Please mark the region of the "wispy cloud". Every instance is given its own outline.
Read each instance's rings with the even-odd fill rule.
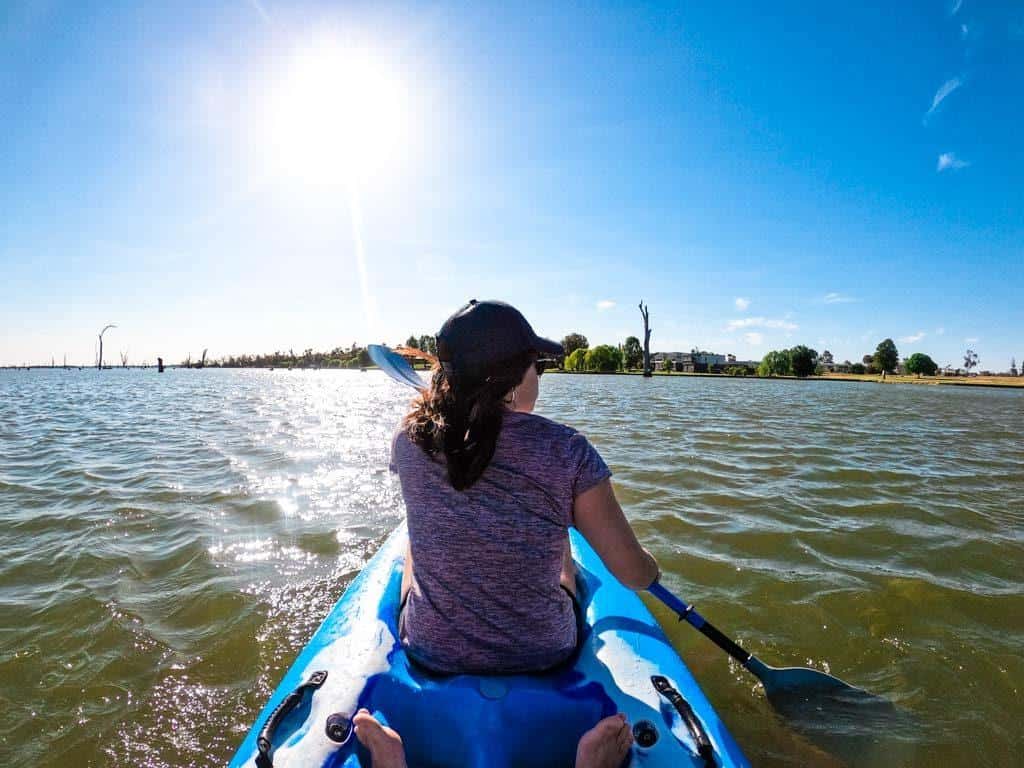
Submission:
[[[953,152],[939,154],[936,171],[941,172],[952,169],[956,170],[968,167],[970,163],[957,157]]]
[[[965,343],[975,343],[979,341],[979,337],[968,337],[964,339]]]
[[[935,335],[941,336],[945,334],[945,329],[944,327],[940,327],[935,330]]]
[[[729,322],[728,329],[732,331],[738,330],[744,328],[761,328],[776,329],[795,330],[800,327],[796,324],[785,320],[760,317],[752,317],[748,318],[735,319]]]
[[[927,334],[923,331],[919,331],[916,333],[911,335],[900,337],[900,341],[904,343],[915,343],[920,341],[925,338]]]
[[[932,104],[925,116],[925,122],[936,111],[944,100],[952,93],[963,85],[964,81],[962,77],[958,76],[948,80],[941,85],[934,95]]]
[[[763,334],[759,332],[747,332],[743,337],[748,344],[752,346],[757,346],[762,344],[763,340]]]
[[[749,307],[751,303],[749,299],[741,297],[737,297],[734,301],[735,306],[737,310],[742,311],[746,311]]]
[[[821,301],[826,304],[852,303],[857,301],[859,299],[836,292],[831,292],[826,294],[822,297]]]
[[[271,19],[265,8],[259,0],[250,0],[250,3],[256,12],[260,15],[264,22],[270,23]]]
[[[607,299],[596,302],[596,308],[600,311],[605,311],[615,307],[617,302]]]

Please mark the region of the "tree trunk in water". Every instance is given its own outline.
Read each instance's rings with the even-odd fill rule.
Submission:
[[[99,353],[97,365],[98,365],[98,370],[102,370],[103,364],[103,336],[108,329],[118,327],[113,324],[109,324],[103,328],[99,334]]]
[[[643,365],[643,377],[652,377],[650,359],[650,345],[649,345],[651,330],[649,327],[649,312],[647,307],[641,300],[639,307],[643,318],[644,328]]]

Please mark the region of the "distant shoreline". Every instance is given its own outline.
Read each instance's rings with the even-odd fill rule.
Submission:
[[[652,371],[652,377],[689,377],[719,379],[746,379],[790,381],[828,381],[854,383],[928,385],[935,386],[952,386],[1024,389],[1024,377],[994,376],[954,377],[925,377],[889,375],[883,380],[879,374],[824,374],[801,378],[793,376],[761,376],[757,375],[737,376],[715,373],[678,372]],[[560,375],[580,375],[643,376],[642,371],[637,370],[608,372],[590,371],[571,371],[560,369],[551,369],[548,373]]]
[[[652,378],[685,377],[718,379],[791,381],[802,382],[823,381],[876,384],[896,384],[1017,389],[1024,390],[1024,376],[1014,377],[1000,376],[944,377],[940,376],[926,377],[887,375],[884,380],[877,374],[824,374],[801,378],[793,376],[761,376],[757,375],[737,376],[719,373],[676,372],[652,371]],[[204,369],[215,370],[313,371],[359,371],[359,368],[329,366],[319,367],[285,366],[274,367],[252,366],[220,366],[208,365]],[[643,376],[642,370],[604,372],[598,371],[573,371],[552,368],[545,372],[550,375],[587,376]],[[96,366],[39,366],[0,366],[0,371],[32,371],[65,370],[69,372],[84,370],[96,370]],[[132,370],[137,371],[156,370],[156,366],[105,366],[103,370]],[[169,364],[165,370],[205,370]],[[362,370],[378,370],[377,366],[371,364]],[[428,372],[427,368],[417,368],[422,372]]]

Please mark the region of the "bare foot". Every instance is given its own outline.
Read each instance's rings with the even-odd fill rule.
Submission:
[[[383,726],[365,709],[360,709],[353,719],[355,734],[360,743],[370,751],[373,768],[407,768],[402,740],[396,731],[390,728]]]
[[[625,715],[621,713],[601,720],[579,739],[575,767],[580,768],[620,768],[633,742],[632,732]]]

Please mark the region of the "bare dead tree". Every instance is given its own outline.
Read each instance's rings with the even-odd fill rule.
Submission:
[[[127,367],[128,352],[124,351],[120,352],[120,356],[123,368]]]
[[[202,355],[201,361],[199,363],[197,367],[200,368],[204,368],[205,366],[205,361],[207,354],[208,349],[204,348]]]
[[[648,308],[641,299],[639,307],[643,320],[644,329],[643,354],[643,377],[651,377],[652,373],[650,361],[650,345],[649,343],[652,330],[649,326],[649,313]]]
[[[100,331],[99,336],[98,370],[102,370],[103,362],[103,336],[106,331],[112,328],[116,328],[117,326],[113,324],[109,324]]]

